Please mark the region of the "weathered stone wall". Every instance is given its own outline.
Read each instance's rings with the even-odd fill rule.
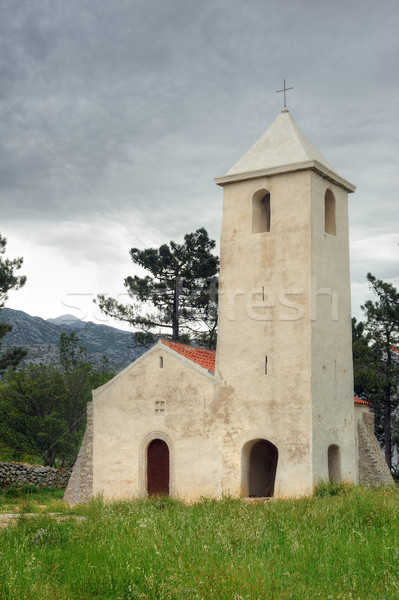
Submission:
[[[26,464],[13,462],[9,463],[0,462],[0,487],[8,487],[12,485],[36,485],[40,487],[49,487],[61,489],[66,487],[71,474],[71,470],[54,468],[41,466],[34,466]]]
[[[377,439],[374,433],[374,421],[375,415],[370,412],[363,412],[361,420],[358,420],[358,439],[359,461],[359,484],[367,486],[380,485],[393,483],[393,479],[380,447]]]
[[[64,495],[64,501],[71,505],[89,501],[93,494],[93,402],[87,404],[87,421],[86,430],[77,459],[73,468],[72,474],[69,480],[67,488]]]

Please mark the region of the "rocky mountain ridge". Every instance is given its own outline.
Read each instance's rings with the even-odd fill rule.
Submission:
[[[22,311],[8,308],[0,310],[0,322],[8,322],[14,328],[1,341],[3,349],[19,346],[28,349],[28,355],[24,360],[24,364],[49,364],[58,361],[58,346],[61,333],[64,332],[68,334],[74,331],[79,339],[80,346],[86,349],[88,361],[98,368],[102,365],[104,356],[108,357],[110,369],[117,372],[125,367],[143,353],[143,348],[135,344],[131,333],[113,327],[82,321],[71,315],[64,315],[55,319],[44,319],[32,316]]]

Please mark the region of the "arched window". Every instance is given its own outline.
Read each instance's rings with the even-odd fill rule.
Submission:
[[[341,482],[341,467],[340,450],[337,445],[330,445],[328,449],[328,476],[330,481]]]
[[[265,188],[255,193],[252,198],[252,233],[260,233],[269,232],[271,227],[271,211],[270,194]]]
[[[325,232],[332,235],[336,236],[336,204],[334,195],[330,189],[327,189],[325,195],[325,199],[324,203],[325,207]]]

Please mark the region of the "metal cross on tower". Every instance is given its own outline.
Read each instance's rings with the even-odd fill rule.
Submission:
[[[292,87],[286,88],[286,81],[284,78],[284,85],[283,89],[277,91],[276,93],[284,92],[284,108],[286,108],[286,91],[291,90],[294,88]]]

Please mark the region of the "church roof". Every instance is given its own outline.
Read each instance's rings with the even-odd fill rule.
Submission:
[[[286,110],[281,112],[270,126],[257,141],[226,174],[235,174],[253,171],[258,169],[275,167],[312,160],[316,160],[330,169],[333,169],[327,161],[299,128],[291,114]]]
[[[367,401],[362,399],[355,396],[354,399],[355,406],[356,405],[372,406],[371,405],[371,403]]]
[[[324,176],[345,188],[348,192],[353,192],[355,187],[337,174],[333,168],[301,130],[288,110],[284,109],[277,117],[271,125],[255,143],[232,167],[225,176],[216,178],[216,183],[223,185],[228,182],[241,180],[284,172],[308,169],[314,169]]]
[[[161,340],[161,342],[184,357],[213,373],[215,372],[215,361],[216,353],[215,351],[190,345],[164,339]]]

